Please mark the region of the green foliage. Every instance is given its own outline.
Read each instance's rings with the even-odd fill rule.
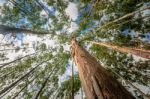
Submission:
[[[59,97],[60,98],[65,96],[66,97],[71,98],[70,95],[71,97],[72,83],[72,77],[69,78],[69,79],[63,82],[60,88],[60,91],[57,97]],[[77,94],[77,93],[81,87],[80,80],[79,81],[79,77],[76,73],[76,75],[74,75],[74,93]]]
[[[86,4],[90,2],[91,1],[93,0],[81,0],[81,2]]]
[[[132,39],[130,35],[128,35],[126,36],[120,33],[118,34],[117,35],[114,39],[113,41],[115,45],[116,44],[120,46],[130,46],[130,43]],[[127,42],[128,42],[128,43],[127,44]],[[132,46],[133,46],[133,45],[132,44]]]
[[[52,32],[51,36],[47,35],[51,38],[49,39],[54,39],[58,40],[60,46],[56,48],[52,49],[48,49],[47,45],[41,42],[37,42],[37,45],[34,45],[34,50],[36,51],[36,55],[21,60],[16,62],[9,65],[4,68],[0,69],[0,87],[2,90],[5,86],[9,85],[17,80],[25,74],[37,64],[43,61],[47,61],[42,65],[41,65],[28,76],[17,84],[15,86],[18,91],[22,89],[25,85],[25,89],[20,92],[21,97],[25,99],[31,99],[36,93],[43,83],[43,82],[51,71],[52,75],[49,77],[48,81],[39,96],[40,99],[55,98],[60,98],[65,97],[66,99],[70,99],[72,87],[72,81],[71,77],[60,84],[59,77],[64,74],[68,65],[68,61],[71,57],[70,53],[64,50],[63,45],[68,44],[70,36],[75,36],[79,40],[81,45],[86,46],[87,43],[82,42],[84,41],[93,40],[97,40],[101,39],[110,41],[114,44],[121,46],[132,47],[139,47],[139,43],[146,49],[150,49],[149,43],[132,37],[130,35],[123,35],[122,32],[127,29],[136,31],[141,34],[149,33],[149,28],[150,24],[149,19],[145,20],[142,17],[142,12],[137,13],[138,19],[134,15],[114,23],[107,26],[101,30],[99,28],[106,24],[127,14],[140,9],[147,0],[81,0],[78,2],[79,14],[79,20],[75,20],[79,27],[77,31],[73,33],[68,34],[66,30],[64,33],[64,26],[70,26],[71,22],[65,11],[69,3],[67,0],[43,0],[48,6],[56,10],[55,14],[47,10],[45,4],[43,8],[34,0],[10,0],[15,3],[12,8],[6,4],[3,5],[2,10],[3,15],[0,16],[1,23],[10,26],[15,26],[18,24],[32,30]],[[107,70],[115,77],[118,78],[114,73],[115,72],[120,75],[125,79],[130,81],[133,83],[137,83],[141,85],[148,86],[150,83],[150,79],[148,73],[149,68],[150,70],[150,65],[149,61],[140,61],[136,62],[133,57],[104,47],[93,45],[89,50],[97,59],[105,65]],[[81,87],[80,81],[78,75],[74,75],[75,80],[74,85],[74,91],[76,95]],[[20,19],[27,19],[27,23],[20,24]],[[12,96],[16,96],[17,92],[11,92],[11,95],[8,95],[8,99]],[[135,94],[139,99],[143,99],[136,91]],[[0,55],[1,59],[5,57],[5,54],[1,53]],[[41,11],[43,11],[47,14],[41,15]],[[20,50],[19,47],[16,49],[16,53]],[[52,71],[56,66],[56,68],[52,73]],[[77,2],[79,0],[73,0]],[[91,6],[88,10],[88,6]]]
[[[147,78],[143,71],[145,71],[149,69],[149,66],[145,67],[145,68],[143,67],[143,70],[139,69],[138,63],[135,63],[133,58],[131,57],[133,56],[128,57],[127,55],[119,53],[115,51],[108,50],[107,48],[94,45],[91,48],[92,52],[97,59],[105,64],[106,67],[107,65],[109,69],[110,68],[115,71],[115,72],[119,74],[126,79],[132,81],[130,82],[134,82],[147,86],[150,82],[147,80],[150,78]],[[142,66],[147,65],[145,64],[149,65],[149,62],[145,61],[144,60]]]

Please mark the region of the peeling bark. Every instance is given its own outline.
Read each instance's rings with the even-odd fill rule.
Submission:
[[[98,63],[95,58],[90,55],[85,49],[81,47],[75,39],[76,38],[72,38],[71,43],[71,49],[72,47],[71,53],[72,51],[72,56],[78,68],[80,79],[85,92],[86,98],[87,99],[135,99],[118,81],[114,78]]]

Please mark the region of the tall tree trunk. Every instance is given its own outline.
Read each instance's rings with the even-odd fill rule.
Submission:
[[[35,2],[40,6],[38,7],[42,7],[40,8],[45,11],[45,13],[49,16],[50,15],[48,10],[45,8],[44,4],[42,4],[39,0],[35,0]]]
[[[46,78],[42,84],[41,88],[39,90],[36,94],[34,98],[32,99],[38,99],[39,96],[42,91],[46,85],[49,79],[56,68],[58,66],[55,66],[50,73],[47,78]]]
[[[114,20],[107,23],[102,26],[101,26],[95,30],[97,31],[107,28],[109,26],[110,26],[115,23],[122,21],[122,20],[135,15],[136,13],[141,12],[145,10],[150,9],[150,6],[147,6],[147,7],[140,10],[134,11],[125,15]]]
[[[25,49],[34,48],[32,47],[28,47],[26,48],[16,48],[8,49],[4,49],[0,50],[1,51],[9,51],[18,50]]]
[[[20,91],[13,96],[12,99],[16,99],[16,98],[26,87],[36,79],[36,77],[34,78],[30,81],[23,87],[22,87]]]
[[[0,34],[5,34],[6,32],[9,33],[7,32],[13,33],[11,32],[16,33],[23,32],[23,33],[36,34],[40,34],[38,35],[43,34],[48,34],[50,33],[42,32],[34,31],[22,28],[9,27],[9,26],[4,25],[0,25]]]
[[[71,42],[71,46],[72,50],[71,50],[73,58],[78,68],[80,79],[85,92],[86,98],[89,99],[135,99],[119,82],[115,79],[99,64],[94,57],[93,57],[83,48],[79,45],[75,39],[76,38],[72,38]]]
[[[32,54],[27,55],[20,58],[19,58],[7,63],[0,64],[0,69],[6,66],[12,64],[10,63],[14,63],[20,60],[30,56],[33,55],[37,54],[36,53],[32,53]]]
[[[71,85],[72,89],[71,99],[74,99],[74,69],[73,65],[74,67],[73,62],[72,60],[72,79],[71,77],[72,81],[72,87]]]
[[[128,53],[138,56],[142,57],[146,59],[149,59],[150,61],[150,50],[140,49],[136,48],[122,47],[117,46],[110,43],[102,42],[89,41],[89,42],[97,45],[104,46],[108,48],[110,48],[121,52]]]
[[[27,73],[17,80],[8,86],[7,85],[4,89],[0,90],[0,95],[1,95],[7,91],[11,88],[13,87],[22,80],[26,77],[30,75],[35,69],[44,63],[48,61],[44,61],[38,64],[38,65],[33,68]]]

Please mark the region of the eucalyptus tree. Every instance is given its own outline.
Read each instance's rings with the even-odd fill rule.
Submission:
[[[42,32],[34,31],[23,28],[19,28],[11,27],[3,25],[0,25],[0,33],[4,34],[11,33],[17,33],[22,32],[27,34],[27,33],[31,34],[29,33],[34,34],[40,35],[43,34],[48,34],[50,33]]]
[[[75,39],[73,38],[71,42],[72,51],[71,52],[74,60],[78,67],[79,75],[80,75],[80,79],[82,83],[83,87],[85,91],[86,97],[88,99],[96,99],[94,98],[100,99],[104,99],[108,98],[115,99],[127,99],[125,98],[131,99],[135,99],[122,85],[107,72],[106,71],[96,60],[95,58],[90,55],[87,51],[80,46],[79,45]]]
[[[29,57],[23,58],[18,61],[14,61],[6,66],[0,70],[2,75],[1,86],[1,94],[8,94],[7,98],[11,98],[10,92],[14,97],[21,98],[47,98],[67,98],[74,97],[71,94],[71,89],[70,78],[66,81],[64,81],[60,87],[59,82],[59,77],[65,72],[68,65],[68,60],[72,57],[75,61],[78,68],[82,86],[84,87],[85,94],[87,99],[93,99],[98,98],[106,99],[104,98],[120,99],[120,98],[124,99],[128,98],[133,99],[135,98],[115,79],[120,78],[113,73],[116,72],[123,78],[129,81],[148,86],[149,82],[147,79],[150,79],[143,72],[147,70],[146,66],[141,72],[135,65],[132,58],[127,57],[127,55],[114,51],[108,51],[107,48],[101,47],[95,47],[95,44],[89,51],[96,56],[107,68],[107,70],[102,67],[98,62],[73,39],[69,43],[69,39],[71,35],[76,36],[79,42],[85,46],[90,47],[83,42],[82,37],[87,36],[87,40],[107,39],[108,40],[126,46],[126,43],[129,39],[133,41],[133,38],[122,36],[126,39],[119,38],[121,33],[126,29],[131,29],[135,30],[139,27],[140,31],[144,21],[142,18],[133,18],[137,15],[133,12],[141,13],[140,7],[142,7],[146,1],[140,0],[139,1],[133,0],[117,0],[113,1],[107,0],[83,0],[79,1],[79,17],[75,22],[79,25],[79,29],[74,33],[70,33],[64,32],[64,27],[69,27],[71,21],[65,12],[65,10],[69,3],[68,0],[45,0],[41,1],[35,0],[8,0],[13,5],[9,7],[9,4],[4,4],[1,18],[2,27],[7,27],[2,29],[3,34],[7,32],[11,32],[15,34],[19,32],[29,33],[33,33],[37,34],[42,32],[34,32],[37,31],[47,31],[48,34],[50,34],[50,39],[55,39],[56,37],[59,44],[56,49],[51,50],[44,44],[39,45],[34,48],[38,51],[43,50],[36,55],[34,55]],[[75,88],[72,89],[72,92],[78,92],[80,86],[78,78],[76,83],[75,81],[74,84]],[[68,51],[64,50],[64,46],[69,44],[72,46],[71,55]],[[33,67],[38,63],[44,62],[42,61],[47,61],[41,65],[37,67]],[[136,20],[138,20],[138,25],[141,21],[142,24],[140,26],[134,25],[136,24]],[[13,89],[17,89],[17,92],[12,92]],[[21,24],[22,19],[27,21],[22,23]],[[104,19],[105,15],[109,18]],[[17,64],[9,65],[14,62]],[[47,12],[42,15],[43,11]],[[120,22],[126,23],[121,25]],[[101,28],[104,27],[105,31]],[[57,68],[54,71],[53,68]],[[109,70],[110,74],[107,72]],[[150,23],[146,23],[147,25]],[[131,26],[132,28],[128,27]]]

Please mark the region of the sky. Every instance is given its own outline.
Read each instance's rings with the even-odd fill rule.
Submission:
[[[6,0],[0,0],[0,5],[2,5],[5,1]]]
[[[33,40],[34,42],[38,41],[43,42],[47,44],[49,45],[47,46],[52,46],[52,47],[56,46],[56,43],[58,42],[51,40],[50,41],[48,37],[45,38],[40,38],[35,35],[24,35],[23,33],[19,33],[21,34],[18,34],[16,39],[15,40],[15,44],[14,42],[15,46],[16,46],[23,47],[21,46],[23,42],[24,43],[28,44],[26,43],[28,43],[30,48],[31,47],[32,47]],[[77,19],[78,13],[77,4],[73,3],[70,2],[68,6],[65,11],[70,18],[70,19],[75,20]],[[68,32],[72,32],[76,30],[78,27],[76,23],[75,22],[71,22],[71,26],[68,30]],[[14,40],[11,36],[10,38],[11,35],[7,35],[3,40],[3,42],[7,42],[5,41],[12,42]],[[27,23],[27,20],[25,19],[23,19],[19,21],[17,25],[18,28],[20,25],[20,24],[25,23]],[[14,58],[17,57],[16,54],[12,53],[14,54],[11,53],[7,56],[12,56],[11,58],[12,60],[14,56]],[[68,49],[69,45],[65,45],[67,46],[64,46],[65,50],[70,50]],[[3,4],[5,0],[0,0],[0,4]],[[1,40],[3,37],[3,35],[0,35]],[[43,14],[44,14],[44,11],[40,12]],[[31,48],[30,50],[32,50]],[[8,61],[10,61],[9,59]],[[44,39],[44,42],[43,40]]]

